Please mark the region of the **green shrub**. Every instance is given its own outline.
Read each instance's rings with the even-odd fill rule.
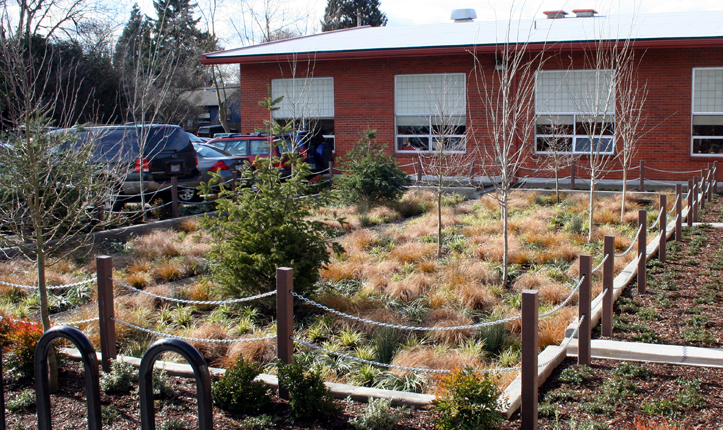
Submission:
[[[153,393],[156,398],[165,399],[169,399],[177,397],[180,391],[173,386],[173,381],[165,370],[154,370],[152,378]]]
[[[213,401],[220,408],[227,411],[242,413],[260,412],[266,410],[271,403],[267,387],[262,381],[253,381],[261,372],[261,364],[246,361],[240,355],[234,364],[228,368],[223,376],[213,385]]]
[[[239,428],[246,430],[264,430],[274,428],[276,427],[277,418],[269,415],[264,414],[257,417],[247,417],[239,423]]]
[[[641,365],[635,365],[625,361],[623,361],[614,369],[613,373],[618,376],[631,379],[636,378],[648,379],[651,375],[650,371]]]
[[[567,383],[575,385],[580,385],[585,381],[594,377],[595,376],[590,367],[586,365],[581,365],[577,367],[570,367],[563,370],[558,377],[559,382]]]
[[[278,377],[280,386],[284,387],[288,390],[290,399],[289,401],[291,420],[307,419],[335,412],[337,408],[334,404],[329,390],[325,385],[320,373],[314,370],[304,371],[301,361],[294,357],[292,363],[287,365],[279,361],[277,362],[278,368]]]
[[[176,419],[169,419],[171,420],[161,422],[158,426],[158,430],[181,430],[186,429],[186,426],[184,422],[180,420]]]
[[[138,377],[138,373],[132,365],[116,359],[111,359],[111,369],[108,373],[101,371],[100,387],[104,392],[111,393],[121,393],[126,394],[131,391],[132,382],[136,381]]]
[[[399,169],[395,160],[385,153],[386,145],[377,143],[375,130],[366,130],[354,147],[340,163],[340,168],[348,173],[334,180],[343,200],[349,203],[358,205],[362,213],[372,206],[385,202],[397,201],[403,194],[410,181],[406,173]]]
[[[357,429],[362,430],[391,430],[396,427],[397,423],[406,417],[409,413],[408,408],[391,408],[391,399],[374,399],[369,397],[368,405],[363,414],[350,420],[350,424]]]
[[[20,393],[15,397],[7,401],[6,407],[9,412],[21,412],[30,410],[31,408],[35,406],[35,399],[36,401],[35,391],[31,389],[26,389]]]
[[[501,392],[496,383],[496,378],[489,373],[480,374],[468,366],[467,368],[453,372],[441,380],[439,384],[439,390],[432,404],[438,415],[435,421],[438,428],[442,430],[470,430],[491,429],[498,428],[504,416],[498,411],[505,406],[505,402],[500,398]]]

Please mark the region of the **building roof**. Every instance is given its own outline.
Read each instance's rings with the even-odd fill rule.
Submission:
[[[509,39],[510,44],[529,42],[531,47],[553,44],[581,44],[592,41],[633,39],[636,46],[647,48],[659,46],[723,46],[723,12],[707,12],[703,13],[673,13],[624,16],[570,17],[555,19],[546,19],[432,24],[411,26],[359,27],[288,39],[251,46],[203,54],[203,64],[275,62],[281,60],[367,58],[406,55],[441,55],[466,52],[473,48],[478,52],[493,51],[495,46]]]
[[[195,106],[218,106],[219,103],[215,87],[209,87],[193,90],[188,90],[183,92],[178,96],[182,99],[187,101]],[[233,92],[238,91],[239,86],[226,86],[225,91],[221,91],[221,96],[225,99],[229,97]]]

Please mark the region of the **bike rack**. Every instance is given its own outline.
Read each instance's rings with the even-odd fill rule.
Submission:
[[[53,341],[58,338],[64,338],[70,340],[80,352],[84,367],[88,416],[88,430],[100,430],[102,426],[98,363],[94,347],[85,335],[78,329],[68,326],[58,326],[50,329],[43,334],[37,343],[34,362],[35,369],[36,403],[39,430],[51,430],[50,397],[47,355]]]
[[[152,373],[155,362],[161,353],[169,351],[178,353],[186,359],[193,369],[197,388],[199,430],[213,430],[213,421],[211,387],[211,378],[207,364],[198,350],[188,343],[179,339],[162,339],[152,344],[144,353],[141,362],[139,373],[139,387],[141,414],[141,430],[155,430],[155,417]]]

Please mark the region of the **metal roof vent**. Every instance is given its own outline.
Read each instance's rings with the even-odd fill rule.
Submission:
[[[577,18],[592,17],[593,17],[598,13],[596,10],[592,9],[576,9],[571,12],[575,13]]]
[[[457,9],[453,10],[451,14],[451,18],[455,23],[468,22],[473,22],[473,20],[477,18],[477,15],[475,9],[469,8],[463,9]]]
[[[547,17],[547,19],[561,19],[566,17],[564,16],[568,13],[562,10],[557,10],[555,11],[547,11],[543,12]]]

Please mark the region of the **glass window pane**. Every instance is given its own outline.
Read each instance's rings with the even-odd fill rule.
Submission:
[[[397,117],[397,134],[418,134],[429,135],[429,117]]]
[[[443,139],[434,139],[433,144],[433,151],[438,151],[439,149],[440,142],[443,142],[444,146],[444,151],[451,151],[464,152],[466,149],[466,139],[462,137],[446,137]]]
[[[240,140],[227,143],[226,151],[233,155],[240,155],[244,156],[248,155],[247,140]]]
[[[576,119],[575,130],[575,134],[579,136],[589,136],[614,135],[614,118],[606,117],[605,118],[601,117],[577,115]]]
[[[693,136],[723,136],[723,115],[695,115],[693,118]]]
[[[536,147],[538,152],[572,152],[572,138],[568,137],[558,137],[538,136],[536,143]]]
[[[705,139],[697,139],[697,138],[693,140],[693,154],[718,154],[723,152],[723,139],[715,139],[711,138]]]
[[[251,151],[251,155],[270,155],[270,148],[268,140],[250,140]]]
[[[612,138],[598,138],[594,139],[595,145],[594,152],[599,153],[612,153],[613,147],[613,142]],[[586,137],[577,137],[575,140],[575,152],[591,153],[592,147],[591,149],[590,139]]]
[[[456,116],[443,117],[435,116],[431,117],[432,129],[432,134],[437,135],[463,135],[466,131],[466,117]]]
[[[573,135],[574,116],[570,115],[539,115],[536,120],[536,130],[537,134],[554,135]]]
[[[427,151],[429,148],[429,141],[428,137],[397,137],[397,150],[400,151]]]

